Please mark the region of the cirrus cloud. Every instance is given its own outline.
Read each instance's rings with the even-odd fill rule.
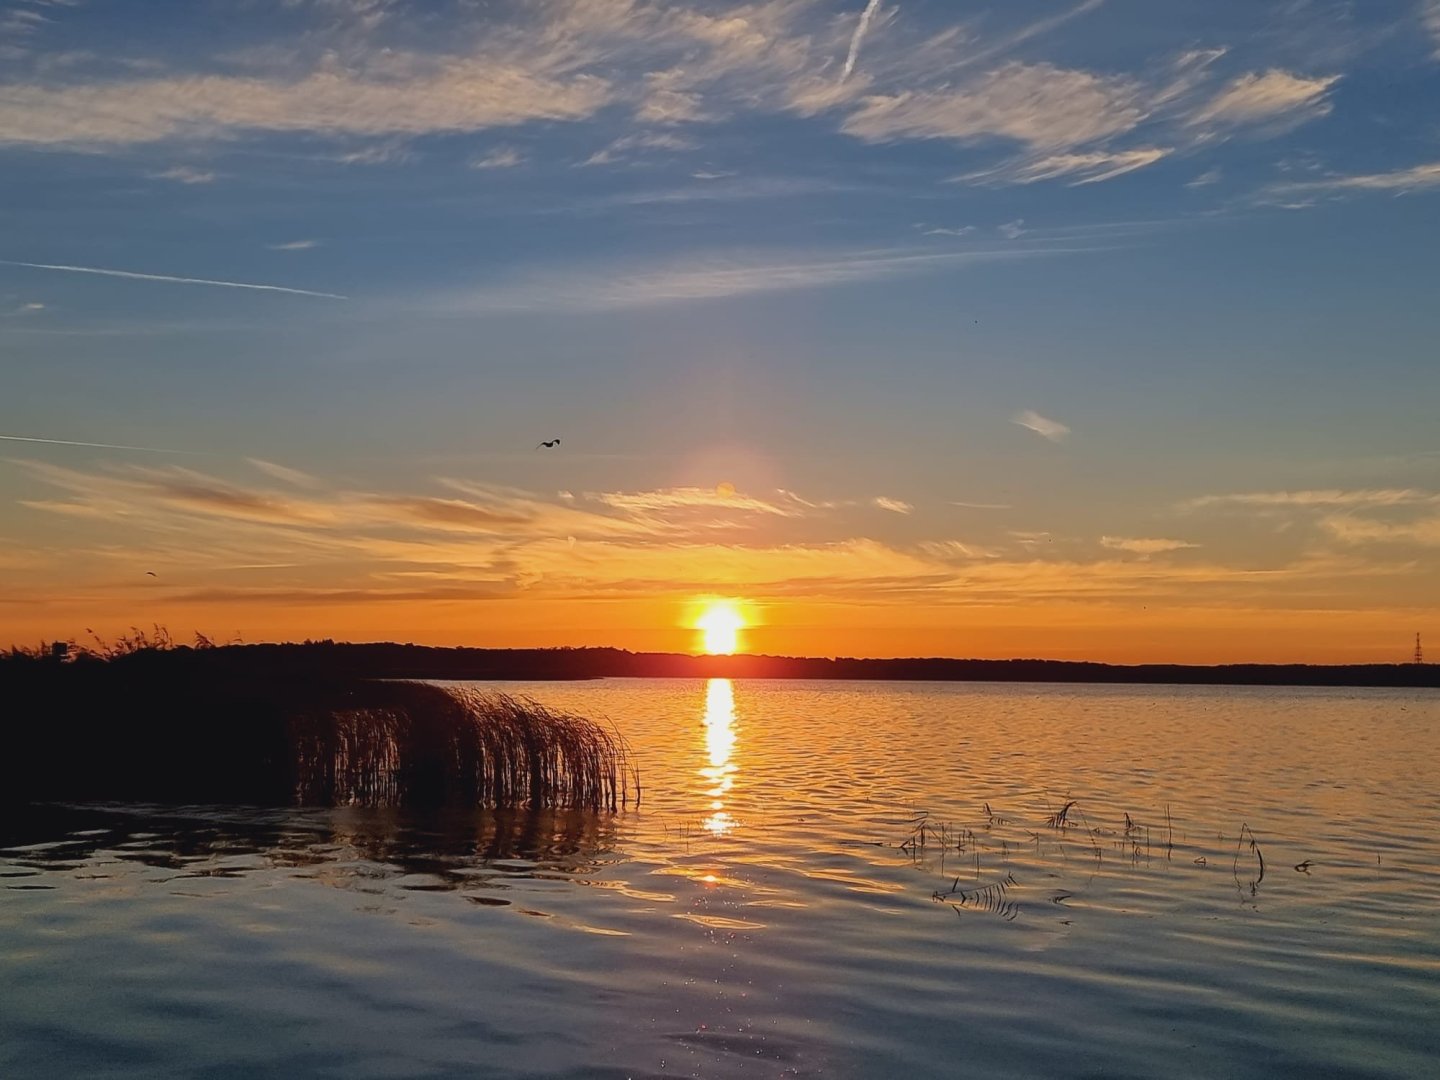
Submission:
[[[1011,422],[1032,431],[1050,441],[1058,443],[1063,441],[1071,434],[1071,429],[1063,423],[1046,417],[1030,409],[1026,409],[1013,417]]]
[[[1190,118],[1191,125],[1236,125],[1281,122],[1293,124],[1327,115],[1334,107],[1327,94],[1340,76],[1307,77],[1276,69],[1261,73],[1250,73],[1235,79]]]
[[[1187,549],[1197,548],[1199,545],[1187,541],[1163,538],[1134,538],[1103,536],[1100,541],[1103,546],[1109,549],[1123,551],[1145,557]]]
[[[877,496],[871,501],[875,507],[894,513],[905,515],[913,513],[914,509],[913,505],[904,501],[884,496]]]
[[[476,131],[538,120],[574,120],[591,116],[612,97],[608,84],[598,77],[549,71],[542,60],[527,64],[520,58],[478,56],[438,63],[415,57],[413,73],[383,79],[345,70],[320,70],[290,81],[211,74],[58,86],[17,84],[0,86],[0,144],[137,144],[183,136],[202,137],[233,131],[312,132],[339,135],[386,135]]]
[[[909,138],[967,141],[999,136],[1038,150],[1070,147],[1131,131],[1144,117],[1139,86],[1127,79],[1062,68],[1046,63],[1029,65],[1011,62],[960,88],[869,95],[841,126],[843,131],[874,143]]]

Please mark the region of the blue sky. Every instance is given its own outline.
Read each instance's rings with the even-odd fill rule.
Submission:
[[[0,365],[0,616],[20,638],[150,622],[254,636],[385,636],[388,627],[424,640],[683,647],[676,611],[702,592],[753,600],[756,646],[811,652],[939,652],[1197,658],[1388,659],[1436,616],[1440,532],[1436,264],[1440,243],[1440,2],[1103,0],[1001,4],[763,0],[759,3],[282,1],[192,3],[0,2]]]

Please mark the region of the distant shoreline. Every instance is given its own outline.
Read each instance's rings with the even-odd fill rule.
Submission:
[[[172,648],[156,653],[155,660],[213,668],[218,672],[250,671],[260,678],[274,676],[503,681],[567,681],[603,678],[684,678],[801,679],[847,681],[921,681],[1038,683],[1440,688],[1440,664],[1363,664],[1341,665],[1269,664],[1188,665],[1168,664],[1115,665],[1093,662],[1032,659],[993,660],[942,658],[865,659],[742,655],[724,656],[634,652],[612,648],[495,649],[323,641],[294,644],[225,645],[206,649]]]

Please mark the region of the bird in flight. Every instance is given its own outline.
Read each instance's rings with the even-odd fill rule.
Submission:
[[[147,576],[155,577],[159,576],[153,571],[145,571]]]
[[[557,437],[550,440],[546,440],[539,443],[536,448],[537,450],[541,448],[552,448],[558,446],[561,440]]]

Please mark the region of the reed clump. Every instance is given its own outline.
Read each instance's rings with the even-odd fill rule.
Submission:
[[[293,754],[295,801],[302,805],[412,806],[427,805],[613,810],[625,799],[625,748],[619,737],[594,722],[509,695],[412,683],[372,683],[348,702],[303,710],[292,717],[286,727]]]
[[[439,806],[612,810],[629,799],[627,746],[618,734],[592,721],[509,695],[420,683],[367,680],[320,671],[272,670],[253,663],[238,665],[206,650],[147,650],[113,658],[66,663],[0,662],[0,798],[11,800],[82,801],[104,800],[288,805]]]

